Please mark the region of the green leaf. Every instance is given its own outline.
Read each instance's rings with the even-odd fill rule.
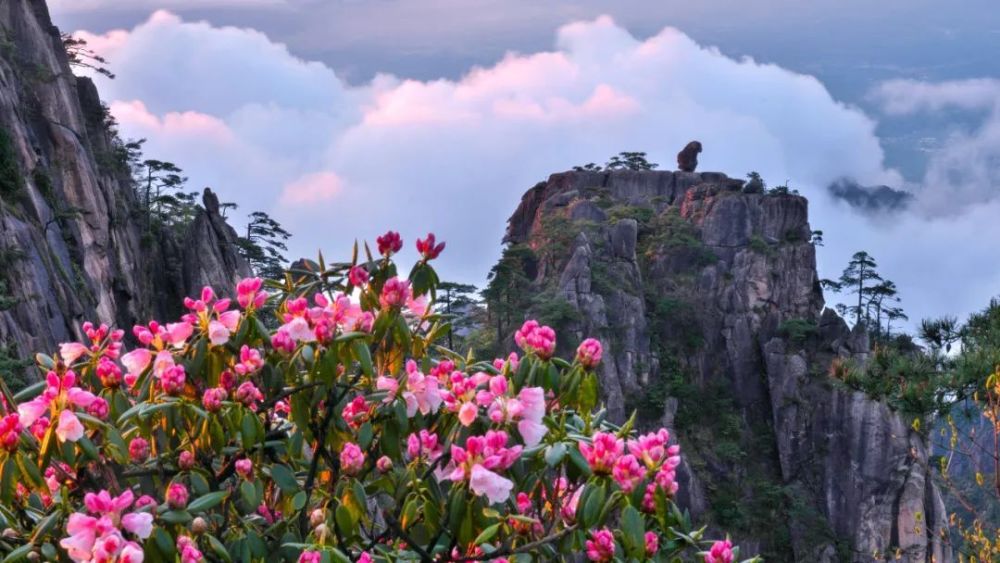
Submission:
[[[227,562],[231,562],[232,560],[230,555],[224,544],[217,538],[214,535],[206,534],[210,546],[217,556]]]
[[[17,393],[13,395],[15,402],[21,403],[31,399],[41,394],[47,387],[47,382],[43,379],[42,381],[35,383],[24,388]]]
[[[564,458],[567,453],[566,443],[560,442],[546,448],[545,457],[546,463],[551,467],[558,465]]]
[[[484,529],[476,538],[473,543],[478,546],[485,543],[489,541],[494,537],[495,537],[500,528],[501,524],[499,522]]]
[[[202,495],[208,494],[210,490],[210,486],[204,475],[198,471],[192,471],[190,474],[191,489],[195,494]]]
[[[39,469],[31,459],[27,459],[24,452],[19,452],[16,457],[17,463],[22,475],[26,477],[30,484],[36,487],[41,487],[46,486],[46,484]]]
[[[257,490],[253,483],[244,480],[240,486],[241,495],[244,501],[250,508],[255,509],[261,504],[257,494]]]
[[[641,515],[633,506],[626,506],[621,513],[621,524],[626,547],[630,555],[634,557],[641,558],[645,552],[645,525]]]
[[[215,491],[201,496],[194,500],[188,505],[187,509],[189,512],[196,513],[208,510],[222,503],[228,494],[228,491]]]
[[[249,411],[247,411],[244,415],[241,422],[241,434],[244,449],[251,449],[256,444],[257,432],[256,415]]]
[[[56,367],[56,362],[52,357],[42,353],[38,353],[35,357],[37,363],[40,367],[44,368],[42,373],[54,370]]]
[[[374,371],[371,355],[367,345],[364,340],[353,340],[351,343],[351,349],[355,357],[358,361],[363,372],[366,376],[373,377]]]
[[[271,477],[284,494],[292,494],[299,490],[300,486],[293,472],[288,466],[280,464],[271,466]]]
[[[25,559],[29,553],[33,551],[35,547],[33,544],[29,543],[22,546],[12,551],[3,559],[3,563],[12,563],[21,561]]]
[[[357,521],[352,515],[352,511],[342,504],[337,506],[335,513],[335,522],[341,534],[347,537],[350,537],[354,535],[354,527]]]
[[[582,521],[584,528],[590,528],[598,524],[598,519],[605,500],[605,491],[603,485],[598,485],[593,487],[589,495],[583,508]]]
[[[362,450],[367,450],[370,445],[373,438],[373,429],[370,422],[366,422],[359,428],[358,439],[358,443]]]
[[[36,525],[31,537],[31,543],[36,544],[50,533],[57,525],[63,513],[59,510],[56,511],[41,519]]]
[[[192,515],[186,510],[170,510],[160,515],[159,519],[170,524],[185,524],[193,520]]]
[[[297,511],[302,510],[305,505],[308,499],[305,491],[300,491],[295,494],[292,500],[293,509]]]

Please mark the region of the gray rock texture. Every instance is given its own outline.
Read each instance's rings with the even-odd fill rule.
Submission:
[[[541,258],[532,284],[567,301],[578,314],[560,328],[560,346],[569,346],[585,336],[598,336],[606,349],[600,370],[603,397],[612,419],[622,421],[636,408],[645,426],[666,424],[678,436],[684,451],[681,504],[732,532],[748,552],[759,550],[774,560],[817,561],[858,561],[886,560],[951,562],[944,505],[928,468],[927,444],[891,409],[839,384],[830,373],[847,358],[864,363],[869,347],[863,331],[852,332],[832,310],[825,309],[817,274],[806,199],[797,195],[755,193],[724,174],[647,171],[582,172],[557,173],[528,191],[509,221],[506,242],[530,246]],[[554,239],[571,249],[561,260],[546,254]]]
[[[6,0],[0,3],[0,146],[0,183],[11,188],[0,190],[0,278],[4,285],[0,294],[4,305],[0,315],[0,339],[9,353],[28,354],[38,351],[53,351],[58,342],[77,337],[80,323],[87,320],[111,323],[127,329],[135,322],[177,315],[182,296],[194,294],[207,282],[229,292],[239,277],[250,273],[247,264],[236,254],[236,235],[220,216],[214,195],[206,192],[205,205],[186,232],[166,232],[142,237],[139,212],[127,172],[117,154],[121,149],[106,123],[107,115],[92,81],[73,76],[57,29],[53,27],[43,0]]]

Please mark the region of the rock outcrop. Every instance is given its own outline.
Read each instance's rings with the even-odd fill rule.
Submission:
[[[109,129],[108,115],[91,80],[73,76],[58,30],[52,25],[44,0],[10,0],[0,3],[0,253],[0,337],[6,357],[52,349],[58,343],[75,337],[83,320],[103,321],[128,328],[135,322],[156,316],[177,315],[180,297],[194,293],[206,282],[229,288],[250,269],[235,251],[235,234],[219,215],[215,197],[206,191],[205,204],[186,232],[163,230],[144,235],[140,226],[139,213],[120,146]]]
[[[612,418],[621,421],[636,408],[644,425],[665,424],[678,434],[684,453],[681,503],[735,534],[748,551],[759,550],[777,561],[870,561],[882,558],[915,562],[951,560],[944,506],[928,469],[926,445],[895,411],[843,386],[830,375],[832,366],[848,358],[864,362],[869,348],[863,331],[852,332],[834,312],[825,308],[817,275],[806,198],[791,194],[759,193],[722,174],[645,171],[576,172],[556,173],[527,192],[509,222],[506,242],[531,248],[537,261],[529,275],[538,294],[566,302],[576,314],[558,318],[560,332],[579,337],[598,334],[606,350],[601,370],[603,395]]]

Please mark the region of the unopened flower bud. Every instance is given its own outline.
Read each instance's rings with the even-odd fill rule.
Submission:
[[[312,511],[310,515],[310,526],[316,527],[325,522],[326,518],[325,511],[317,508]]]
[[[377,460],[376,465],[377,470],[381,473],[386,473],[392,470],[393,466],[392,460],[387,456],[382,456]]]
[[[191,524],[191,530],[193,534],[199,535],[204,533],[207,531],[208,525],[204,518],[200,517],[196,517]]]
[[[321,543],[323,542],[328,530],[326,523],[320,523],[319,525],[315,526],[314,531],[315,535]]]
[[[3,530],[2,537],[10,539],[17,538],[19,534],[15,529],[11,528],[7,528]]]

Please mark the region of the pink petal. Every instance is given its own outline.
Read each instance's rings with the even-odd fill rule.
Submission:
[[[543,424],[532,420],[524,419],[519,422],[517,426],[519,432],[524,440],[526,446],[530,448],[540,443],[547,432],[547,427]]]
[[[208,334],[210,341],[213,345],[220,345],[224,344],[229,340],[230,334],[230,330],[222,323],[218,321],[211,321],[209,324]]]
[[[152,514],[145,512],[134,512],[122,516],[121,523],[123,528],[141,539],[145,539],[149,537],[152,530],[153,518]]]
[[[71,387],[67,393],[67,397],[70,402],[82,408],[90,406],[97,398],[95,395],[78,387]]]
[[[513,482],[493,472],[486,469],[477,463],[472,468],[470,482],[470,487],[473,492],[480,496],[486,496],[492,504],[502,502],[509,498],[513,486]]]
[[[18,406],[18,413],[20,421],[25,427],[30,426],[48,410],[49,406],[49,400],[43,395]]]
[[[240,312],[235,310],[222,313],[219,316],[219,322],[225,326],[229,331],[233,331],[237,330],[240,318]]]
[[[191,335],[194,329],[193,325],[187,322],[181,322],[179,323],[170,323],[166,325],[167,338],[172,345],[176,347],[182,346]]]
[[[474,403],[464,403],[459,410],[459,420],[462,425],[468,427],[475,421],[478,413],[478,409]]]
[[[121,363],[125,366],[128,373],[138,375],[142,373],[149,364],[152,358],[151,352],[147,349],[143,348],[139,348],[121,356]]]
[[[60,355],[65,364],[73,364],[77,359],[88,351],[88,348],[82,344],[77,342],[61,343],[60,346]]]
[[[84,434],[84,428],[75,414],[69,410],[63,410],[60,414],[58,422],[58,426],[55,432],[59,440],[63,442],[70,441],[75,442],[81,438]]]

